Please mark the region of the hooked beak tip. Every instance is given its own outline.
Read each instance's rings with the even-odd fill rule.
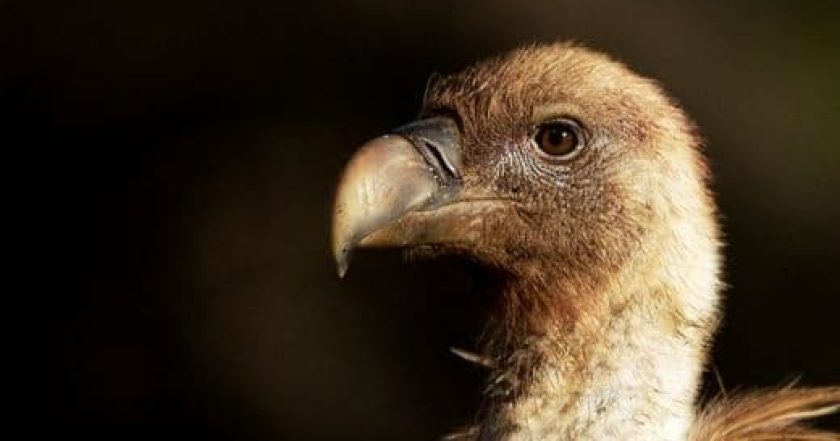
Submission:
[[[353,156],[343,172],[337,189],[333,212],[332,237],[332,249],[339,277],[344,277],[348,268],[352,252],[358,245],[390,245],[386,242],[373,244],[362,241],[368,236],[410,212],[428,204],[438,190],[438,183],[424,158],[406,138],[401,136],[387,135],[368,142]]]
[[[350,251],[344,246],[335,256],[336,266],[337,264],[337,274],[339,278],[343,278],[346,274],[349,267],[350,259]]]

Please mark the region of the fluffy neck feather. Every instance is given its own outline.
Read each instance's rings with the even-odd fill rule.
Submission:
[[[671,220],[668,227],[644,243],[653,244],[639,250],[622,268],[599,282],[572,279],[560,269],[537,265],[530,276],[507,281],[503,295],[505,303],[518,298],[516,309],[507,308],[499,317],[496,328],[506,330],[490,338],[486,350],[495,363],[487,391],[487,403],[481,415],[480,440],[535,440],[542,439],[650,441],[685,440],[695,415],[694,402],[708,342],[716,323],[718,256],[713,222],[710,217]],[[530,303],[521,299],[543,299]]]

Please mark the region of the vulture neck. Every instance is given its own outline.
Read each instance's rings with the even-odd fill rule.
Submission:
[[[539,276],[516,278],[505,283],[502,296],[505,302],[514,302],[516,306],[507,305],[494,323],[499,330],[489,340],[486,352],[494,362],[481,418],[480,440],[533,440],[552,439],[573,440],[672,441],[685,440],[695,414],[694,402],[704,362],[707,344],[716,324],[717,264],[716,246],[712,235],[708,241],[693,241],[695,253],[683,254],[692,248],[668,246],[647,252],[661,257],[641,256],[604,282],[573,280],[561,270],[542,267],[535,271]]]

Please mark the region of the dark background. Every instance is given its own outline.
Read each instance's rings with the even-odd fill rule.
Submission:
[[[25,351],[17,377],[25,390],[26,438],[145,439],[385,439],[430,440],[469,418],[476,403],[483,373],[447,353],[450,345],[471,348],[477,319],[465,272],[451,262],[405,265],[397,253],[362,253],[345,280],[338,281],[328,251],[328,220],[335,177],[356,145],[415,116],[426,80],[433,71],[452,72],[470,62],[526,42],[572,38],[611,53],[644,74],[659,79],[697,120],[709,145],[728,240],[726,320],[715,347],[714,361],[727,388],[776,385],[798,376],[805,385],[839,383],[838,314],[840,307],[840,62],[837,2],[637,1],[466,1],[248,2],[94,1],[68,2],[0,1],[0,140],[14,184],[8,188],[24,205],[6,216],[24,221],[25,229],[6,231],[10,239],[25,242],[17,261],[35,272],[13,297],[25,299]]]

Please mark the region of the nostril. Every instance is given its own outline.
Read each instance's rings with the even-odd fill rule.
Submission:
[[[461,163],[461,155],[459,141],[459,132],[456,124],[451,118],[438,116],[413,122],[394,130],[394,133],[404,137],[412,143],[417,151],[421,154],[439,179],[446,185],[459,181],[461,177],[459,170]]]
[[[427,154],[427,159],[433,164],[430,164],[443,174],[445,179],[454,179],[457,177],[457,173],[454,167],[447,159],[438,147],[433,143],[426,139],[422,139],[421,141]]]

